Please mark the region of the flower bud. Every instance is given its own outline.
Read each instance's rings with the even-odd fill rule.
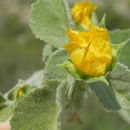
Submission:
[[[96,9],[96,4],[94,4],[88,1],[83,1],[85,2],[76,2],[74,6],[71,11],[72,12],[72,16],[73,16],[75,22],[80,24],[84,27],[82,28],[88,29],[88,28],[91,24],[91,16],[92,12]]]
[[[87,32],[79,32],[71,30],[67,30],[67,32],[70,42],[66,44],[63,46],[68,52],[74,65],[78,68],[78,70],[90,76],[97,76],[105,74],[106,70],[106,66],[107,68],[110,64],[112,60],[112,52],[108,36],[108,32],[107,29],[103,29],[96,26],[91,26],[91,29]]]

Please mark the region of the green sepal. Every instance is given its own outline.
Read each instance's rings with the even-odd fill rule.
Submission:
[[[106,18],[106,14],[104,14],[98,26],[102,28],[106,28],[106,22],[105,24]]]
[[[95,12],[93,12],[91,17],[91,21],[93,25],[98,25],[98,18]]]
[[[85,75],[78,71],[74,64],[73,64],[71,60],[67,59],[69,60],[66,60],[63,64],[59,64],[59,66],[63,67],[74,77],[78,79],[82,79]]]
[[[116,44],[122,43],[128,39],[130,38],[130,29],[121,30],[117,29],[117,30],[110,31],[110,35],[111,43]],[[130,68],[130,63],[129,60],[130,62],[130,57],[127,55],[130,55],[130,50],[129,52],[130,48],[130,42],[127,43],[129,44],[127,44],[121,49],[118,61],[126,65]]]
[[[116,63],[117,63],[120,56],[120,53],[123,47],[128,43],[129,39],[119,44],[111,44],[112,52],[112,61],[110,65],[109,67],[108,65],[108,69],[107,67],[106,71],[110,71],[114,68]]]
[[[68,73],[69,71],[70,75],[76,79],[85,81],[90,82],[94,82],[98,80],[104,81],[104,82],[108,84],[107,80],[105,79],[105,75],[103,76],[95,76],[97,77],[89,76],[87,75],[78,70],[75,65],[74,65],[70,59],[67,60],[62,64],[57,65],[63,67],[67,70]]]

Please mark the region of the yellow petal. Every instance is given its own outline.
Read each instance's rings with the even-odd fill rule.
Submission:
[[[68,29],[67,31],[68,37],[71,43],[74,43],[82,47],[87,47],[89,43],[87,43],[85,39],[82,37],[81,37],[79,32]]]
[[[112,59],[112,52],[109,40],[108,33],[107,29],[103,29],[95,26],[91,26],[90,30],[87,32],[78,32],[70,30],[68,32],[68,36],[70,40],[69,43],[64,45],[64,47],[68,52],[74,65],[78,68],[77,69],[86,74],[92,76],[97,76],[105,74],[106,68],[111,63]]]
[[[74,6],[71,11],[72,12],[72,16],[73,16],[75,22],[81,24],[86,30],[91,24],[91,19],[90,21],[91,17],[90,19],[92,13],[96,8],[96,4],[94,4],[88,1],[83,1],[85,2],[76,2]]]
[[[91,34],[92,32],[93,38],[97,38],[100,37],[100,38],[105,40],[109,40],[108,30],[107,29],[96,27],[98,26],[91,25],[90,32]]]
[[[75,66],[79,68],[79,67],[82,62],[84,56],[85,50],[85,48],[79,46],[73,43],[70,43],[66,44],[63,46],[68,52],[70,56],[72,61],[75,65]]]

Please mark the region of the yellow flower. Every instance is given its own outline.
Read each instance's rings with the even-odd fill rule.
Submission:
[[[94,4],[88,1],[83,1],[85,2],[79,2],[75,3],[75,4],[71,11],[72,12],[72,16],[73,16],[75,22],[80,24],[84,27],[82,28],[88,29],[88,28],[91,24],[91,19],[90,21],[92,12],[93,11],[96,9],[96,4]]]
[[[63,46],[68,52],[74,65],[82,72],[88,75],[93,76],[97,76],[105,74],[106,68],[109,64],[110,65],[112,58],[112,52],[108,36],[108,32],[107,29],[103,29],[96,26],[92,26],[90,30],[87,32],[78,32],[71,30],[67,30],[67,32],[70,42],[66,44]]]

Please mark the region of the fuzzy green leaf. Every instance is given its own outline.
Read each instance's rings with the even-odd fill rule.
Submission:
[[[117,63],[115,67],[112,72],[110,72],[107,76],[107,78],[111,87],[116,90],[122,92],[129,92],[130,90],[130,70],[127,69],[129,68],[123,65],[124,64]]]
[[[57,93],[57,97],[56,99],[59,112],[58,115],[58,130],[79,130],[84,128],[82,127],[86,124],[85,123],[83,118],[85,114],[84,107],[84,101],[87,88],[86,87],[86,83],[85,83],[82,81],[75,80],[75,79],[69,76],[69,78],[67,78],[67,80],[62,81],[62,82],[58,88]]]
[[[130,123],[130,70],[124,65],[119,63],[118,62],[112,72],[108,73],[107,78],[111,87],[115,90],[116,95],[116,99],[117,99],[121,107],[121,111],[120,109],[119,113],[126,121]]]
[[[20,80],[19,80],[15,87],[10,90],[10,91],[5,94],[6,97],[8,97],[6,98],[15,102],[16,100],[23,97],[27,94],[31,92],[31,89],[29,85],[27,85],[24,81]]]
[[[127,44],[129,40],[127,40],[119,44],[111,44],[112,50],[112,55],[113,59],[112,57],[112,63],[109,67],[110,71],[114,68],[116,63],[119,61],[122,56],[122,54],[121,54],[123,49]]]
[[[55,97],[56,99],[56,94],[57,82],[48,81],[48,85],[46,82],[43,88],[39,88],[37,89],[28,96],[26,97],[18,103],[16,108],[15,108],[13,117],[11,121],[12,130],[54,130],[55,128],[56,120],[57,116]]]
[[[48,57],[52,54],[50,53],[53,53],[53,48],[50,44],[46,44],[43,49],[42,59],[44,62],[47,61]]]
[[[116,92],[116,96],[118,101],[119,102],[122,109],[119,111],[119,113],[123,119],[127,121],[129,124],[130,122],[130,101],[127,97],[127,94],[123,94],[118,92]]]
[[[46,61],[45,72],[45,78],[48,79],[55,79],[60,80],[64,79],[67,75],[68,74],[64,68],[59,65],[60,64],[62,64],[68,57],[67,52],[63,49],[62,49],[55,51],[48,59],[47,63]]]
[[[26,80],[25,83],[31,87],[32,88],[38,88],[42,86],[44,78],[44,74],[43,70],[40,70],[34,73],[33,74],[33,75]]]
[[[0,109],[0,122],[6,121],[7,120],[11,117],[13,112],[12,108],[8,107],[4,107],[6,108]]]
[[[101,81],[99,81],[90,83],[89,84],[91,88],[95,93],[99,100],[103,105],[106,109],[111,110],[113,111],[118,110],[120,109],[120,105],[118,103],[116,99],[113,91],[110,86],[108,86],[105,82]]]
[[[71,15],[67,4],[68,4],[66,0],[38,0],[32,5],[31,12],[30,25],[33,31],[37,38],[38,38],[46,42],[47,43],[49,43],[57,48],[59,48],[65,43],[67,43],[67,39],[66,30],[71,27],[70,26],[72,22]]]

